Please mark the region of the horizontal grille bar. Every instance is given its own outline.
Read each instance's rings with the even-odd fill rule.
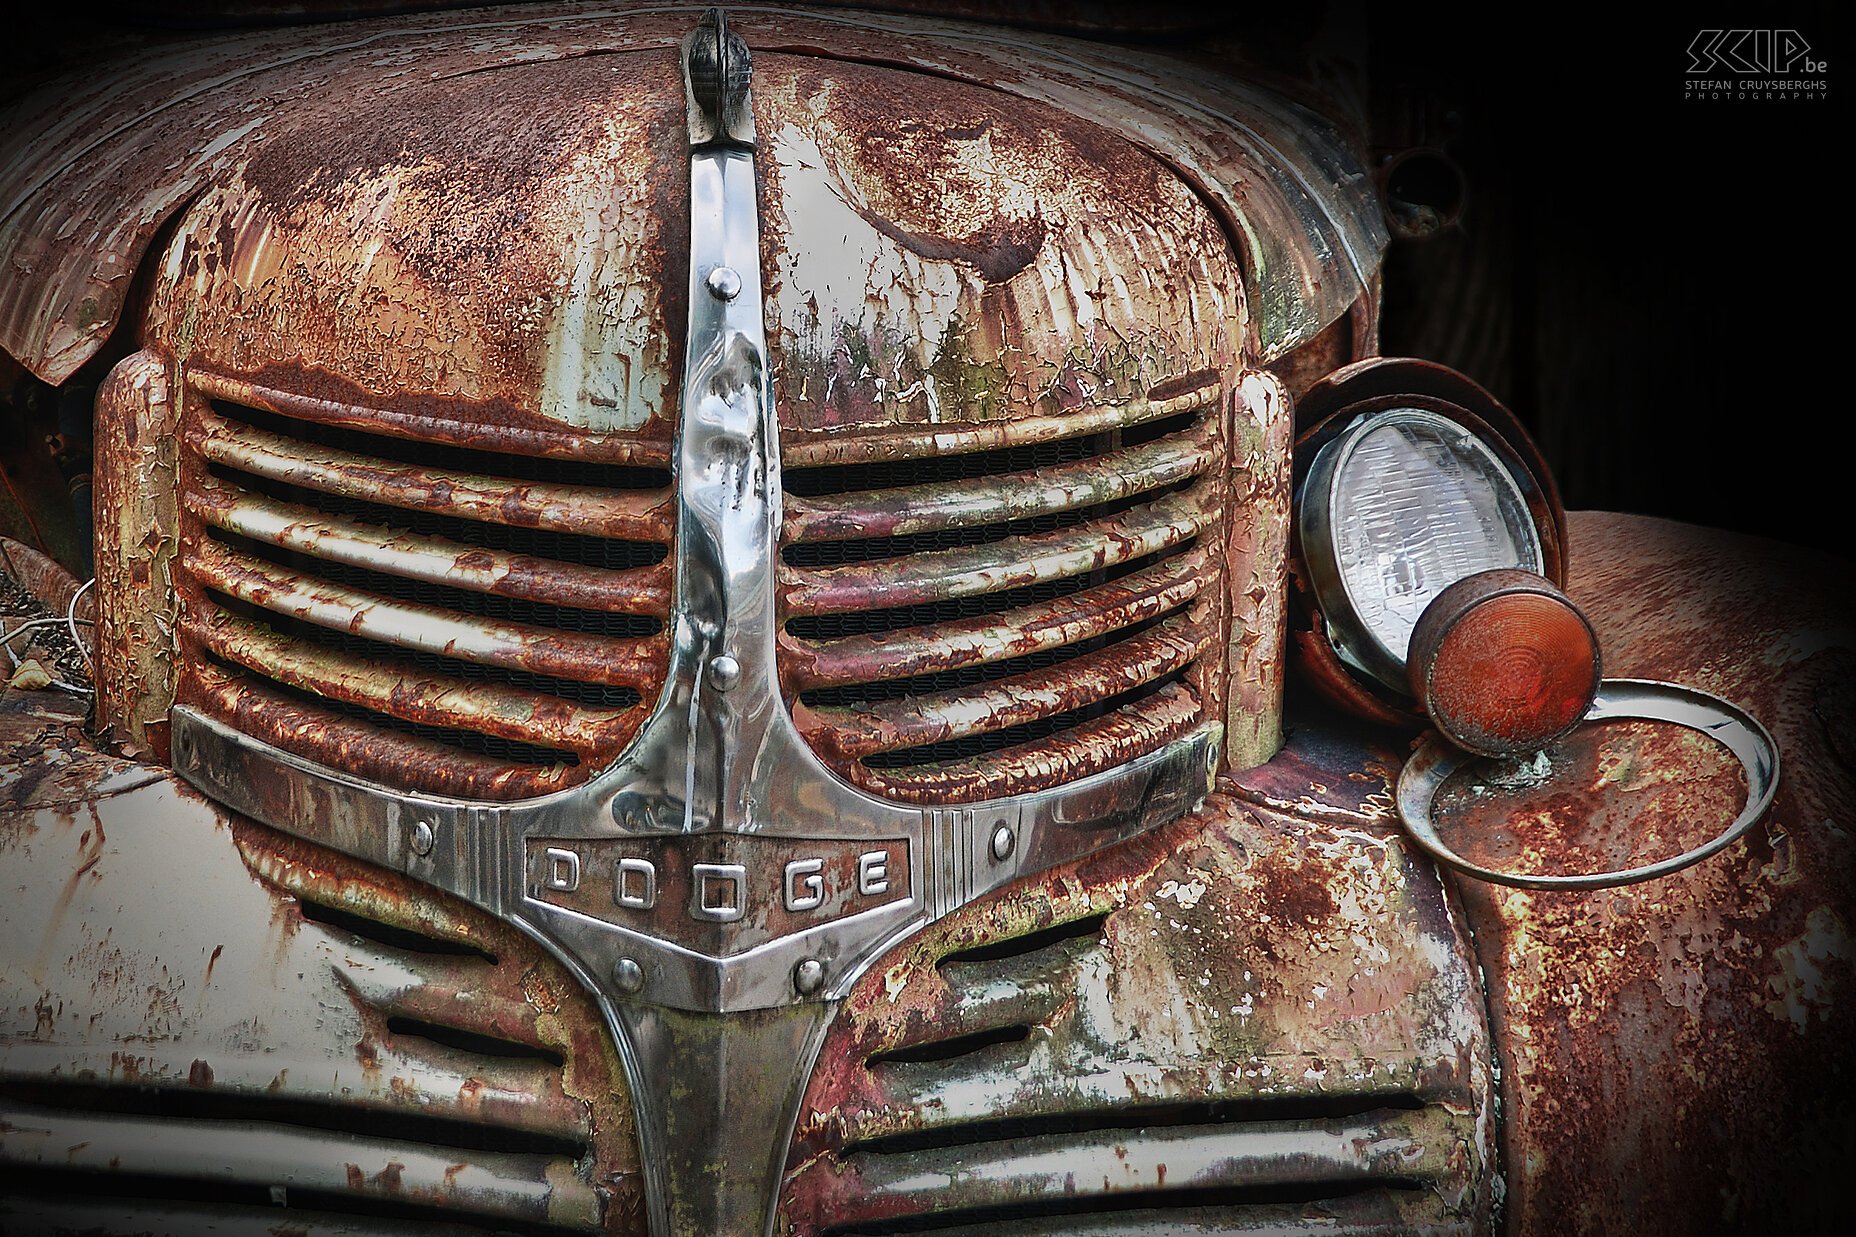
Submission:
[[[788,635],[782,641],[790,681],[797,690],[830,685],[913,677],[1046,651],[1094,639],[1177,608],[1201,593],[1208,564],[1202,550],[1165,560],[1119,580],[1039,603],[937,625],[930,631],[906,631],[814,641]]]
[[[566,788],[584,778],[573,754],[515,746],[472,733],[448,733],[283,690],[265,678],[207,663],[192,668],[191,703],[249,736],[316,762],[389,787],[404,787],[465,798],[500,800],[540,796]],[[490,754],[472,748],[499,749]]]
[[[512,424],[489,425],[480,419],[357,405],[270,388],[224,375],[194,369],[188,376],[189,385],[202,394],[252,408],[315,423],[460,447],[485,453],[623,465],[642,464],[667,467],[671,452],[671,439],[624,434],[579,433],[558,425],[530,427]]]
[[[1052,441],[1117,430],[1213,406],[1220,394],[1219,375],[1207,370],[1150,392],[1148,397],[1117,404],[1080,407],[1055,415],[1033,416],[976,425],[886,426],[862,433],[835,430],[807,435],[787,433],[782,438],[782,462],[788,468],[854,465],[968,453]]]
[[[632,491],[529,482],[415,465],[392,465],[377,458],[299,441],[252,426],[238,424],[211,412],[198,415],[195,444],[203,459],[293,486],[354,499],[468,519],[623,540],[667,541],[672,517],[668,490]]]
[[[1103,714],[1095,707],[1049,718],[1025,727],[993,732],[988,737],[1003,740],[995,746],[968,739],[955,742],[980,749],[973,755],[922,748],[907,754],[922,758],[924,763],[911,766],[874,768],[860,761],[847,764],[849,778],[867,789],[910,802],[962,802],[997,797],[1013,787],[1054,785],[1104,772],[1187,734],[1201,719],[1200,703],[1190,689],[1169,682],[1142,698]]]
[[[1314,1232],[1323,1237],[1466,1237],[1473,1231],[1467,1222],[1440,1222],[1425,1219],[1412,1190],[1366,1189],[1323,1191],[1318,1199],[1306,1197],[1311,1192],[1260,1188],[1119,1193],[961,1211],[833,1226],[820,1230],[820,1237],[1203,1237],[1285,1237],[1290,1234]]]
[[[873,492],[857,492],[825,498],[787,498],[784,536],[791,542],[911,535],[1019,520],[1108,503],[1196,477],[1213,465],[1211,447],[1191,436],[1178,436],[1048,468],[989,477],[955,486],[939,482]]]
[[[893,558],[813,570],[782,567],[789,613],[796,615],[919,604],[940,599],[993,592],[1096,571],[1178,545],[1198,535],[1216,519],[1216,486],[1203,480],[1188,491],[1133,508],[1107,520],[1052,532],[1006,538],[985,544],[922,552],[907,557],[905,569]]]
[[[614,746],[612,739],[635,728],[628,710],[593,709],[561,699],[486,683],[426,674],[411,664],[396,664],[308,644],[217,608],[208,616],[189,614],[184,623],[184,632],[215,656],[242,665],[292,687],[426,726],[467,730],[512,740],[578,751]]]
[[[1176,616],[1143,634],[1059,665],[1011,677],[973,688],[907,696],[853,707],[818,707],[800,721],[803,731],[810,721],[820,727],[813,739],[842,758],[855,759],[1023,725],[1073,707],[1078,703],[1109,698],[1161,678],[1193,661],[1209,642],[1182,616]]]
[[[959,1180],[962,1207],[981,1207],[1020,1199],[1070,1194],[1295,1185],[1335,1186],[1365,1181],[1402,1185],[1446,1174],[1460,1134],[1460,1124],[1439,1109],[1390,1110],[1366,1118],[1320,1122],[1264,1122],[1087,1132],[922,1150],[894,1156],[849,1153],[858,1186],[843,1201],[842,1221],[905,1210],[930,1211],[951,1180]]]
[[[619,642],[575,632],[487,622],[354,590],[238,553],[210,541],[195,547],[190,564],[197,579],[215,590],[264,609],[334,631],[481,664],[613,686],[641,687],[652,682],[656,670],[650,650],[643,641]]]
[[[0,1106],[0,1169],[189,1183],[206,1196],[243,1186],[263,1191],[279,1188],[351,1205],[421,1199],[450,1215],[597,1229],[601,1206],[597,1191],[574,1172],[571,1159],[477,1150],[461,1160],[457,1152],[402,1142],[253,1121],[219,1122],[49,1110],[7,1103]]]
[[[387,532],[364,524],[255,496],[208,480],[189,498],[188,511],[213,527],[290,552],[397,577],[548,605],[614,613],[660,614],[668,607],[669,565],[616,571],[461,545],[433,537]]]

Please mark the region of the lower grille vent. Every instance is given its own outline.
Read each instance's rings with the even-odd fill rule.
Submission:
[[[365,430],[328,419],[327,409],[282,393],[238,390],[242,403],[208,399],[224,381],[196,375],[185,420],[182,638],[189,646],[177,698],[276,746],[400,789],[491,799],[526,797],[570,786],[612,761],[636,732],[666,673],[671,504],[664,444],[620,444],[645,462],[612,462],[513,454]]]
[[[1217,375],[1206,372],[1143,401],[1007,423],[991,435],[910,427],[837,441],[830,436],[788,444],[782,472],[786,499],[781,572],[781,678],[801,730],[826,762],[851,781],[891,798],[938,803],[1025,793],[1123,763],[1186,733],[1210,712],[1220,688],[1211,637],[1219,628],[1223,466]]]
[[[852,991],[823,1051],[844,1065],[813,1085],[797,1126],[783,1200],[786,1230],[801,1237],[873,1237],[892,1234],[1125,1237],[1315,1231],[1365,1237],[1417,1234],[1464,1237],[1478,1224],[1468,1149],[1479,1134],[1467,1085],[1437,1063],[1455,1059],[1447,1042],[1413,1043],[1406,1007],[1389,1016],[1401,1039],[1383,1040],[1305,1005],[1346,991],[1357,962],[1350,949],[1378,949],[1389,918],[1376,913],[1278,925],[1263,892],[1317,874],[1283,867],[1306,843],[1201,824],[1134,854],[1108,854],[1051,882],[1048,902],[1035,891],[951,916],[864,989]],[[1437,996],[1414,988],[1412,1009]]]
[[[264,876],[324,900],[279,903],[295,922],[286,938],[302,983],[329,989],[312,1029],[273,1009],[283,1035],[253,1030],[214,1033],[266,1037],[243,1046],[209,1048],[186,1075],[130,1086],[131,1079],[56,1081],[0,1074],[0,1232],[308,1234],[342,1237],[436,1237],[440,1234],[512,1234],[541,1237],[642,1232],[640,1183],[620,1168],[628,1161],[628,1126],[605,1129],[581,1095],[613,1096],[617,1064],[605,1050],[592,1008],[563,1009],[553,991],[574,992],[566,975],[538,970],[532,948],[499,927],[485,940],[460,920],[419,923],[420,905],[333,857],[306,864],[257,846],[247,853]],[[326,1043],[327,1058],[290,1040],[306,1032]]]

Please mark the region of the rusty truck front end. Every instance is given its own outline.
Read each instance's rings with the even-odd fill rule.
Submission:
[[[0,346],[47,389],[95,383],[93,585],[17,541],[4,542],[14,680],[0,707],[0,1228],[17,1233],[1041,1234],[1775,1231],[1831,1223],[1821,1179],[1847,1152],[1854,631],[1822,562],[1754,541],[1628,517],[1562,514],[1542,481],[1556,573],[1590,617],[1611,675],[1697,684],[1765,721],[1786,761],[1773,805],[1755,830],[1701,865],[1626,889],[1530,892],[1457,878],[1410,842],[1394,802],[1412,714],[1287,669],[1320,624],[1291,606],[1297,413],[1365,382],[1487,396],[1422,364],[1376,361],[1382,206],[1346,124],[1203,59],[1070,37],[849,9],[525,6],[247,33],[149,48],[79,106],[53,87],[18,102],[7,142]],[[1456,785],[1437,810],[1490,864],[1589,871],[1695,846],[1747,797],[1735,763],[1694,730],[1639,722],[1579,727],[1532,764]]]

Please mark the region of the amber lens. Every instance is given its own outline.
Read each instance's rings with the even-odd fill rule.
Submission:
[[[1511,754],[1537,750],[1577,722],[1589,706],[1599,684],[1599,658],[1593,633],[1577,610],[1563,598],[1546,593],[1522,592],[1492,596],[1468,608],[1442,636],[1428,670],[1424,702],[1437,729],[1462,747],[1488,754]]]

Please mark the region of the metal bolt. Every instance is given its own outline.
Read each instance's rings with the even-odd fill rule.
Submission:
[[[1011,856],[1015,848],[1015,832],[1003,822],[997,825],[991,837],[991,852],[995,861],[1002,862]]]
[[[429,856],[435,847],[435,831],[429,822],[421,820],[414,823],[411,838],[411,848],[418,856]]]
[[[629,957],[621,957],[614,964],[612,970],[613,981],[619,990],[628,993],[636,993],[642,989],[644,982],[644,974],[639,962]]]
[[[722,654],[710,659],[707,669],[710,684],[718,691],[726,692],[732,689],[740,679],[741,668],[737,659],[727,654]]]
[[[731,301],[739,295],[741,288],[741,278],[737,271],[727,266],[718,266],[711,270],[706,279],[706,285],[711,294],[722,301]]]
[[[798,963],[794,971],[793,982],[798,994],[809,995],[820,989],[825,977],[825,971],[821,962],[813,958],[807,958]]]

